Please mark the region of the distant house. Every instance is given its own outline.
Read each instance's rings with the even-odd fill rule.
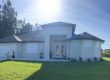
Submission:
[[[101,57],[101,44],[105,43],[103,42],[105,41],[92,35],[86,32],[79,34],[74,34],[76,25],[74,24],[62,22],[55,22],[53,23],[52,23],[41,25],[41,30],[36,31],[22,34],[18,36],[15,35],[6,37],[7,38],[0,39],[0,58],[4,58],[7,56],[4,54],[9,53],[11,55],[15,54],[15,59],[19,59],[36,60],[51,60],[56,59],[54,60],[63,59],[69,59],[67,58],[73,59],[71,58],[79,59],[80,56],[83,60],[87,60],[88,58],[93,59],[94,57],[99,58]]]
[[[110,57],[110,49],[106,49],[102,50],[102,56],[106,57]]]

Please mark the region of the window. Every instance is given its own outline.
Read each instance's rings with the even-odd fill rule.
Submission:
[[[61,55],[65,54],[64,53],[64,45],[61,45]]]
[[[56,45],[56,55],[60,54],[59,53],[59,45]]]

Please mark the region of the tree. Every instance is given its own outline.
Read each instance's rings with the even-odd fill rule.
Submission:
[[[0,4],[0,37],[2,37],[2,6]]]
[[[23,24],[22,20],[17,20],[17,26],[15,30],[15,34],[18,35],[20,35],[20,29],[21,29]]]
[[[1,11],[2,15],[1,18],[2,16],[2,24],[0,32],[1,30],[1,32],[0,36],[1,34],[1,37],[9,36],[15,34],[16,25],[17,19],[17,13],[14,8],[13,8],[10,0],[7,0],[4,4],[2,8],[2,13]]]
[[[41,30],[42,29],[40,25],[37,23],[35,25],[35,30]]]
[[[22,29],[20,31],[21,34],[24,33],[32,32],[33,25],[29,23],[25,23],[22,25]]]

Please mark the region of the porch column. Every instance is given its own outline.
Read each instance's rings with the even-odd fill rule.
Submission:
[[[50,36],[49,35],[45,37],[45,44],[44,49],[45,47],[44,54],[44,58],[45,60],[49,60],[50,52]]]

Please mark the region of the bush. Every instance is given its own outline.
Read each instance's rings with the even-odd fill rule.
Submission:
[[[103,61],[103,60],[102,56],[100,59],[99,57],[99,61]]]
[[[73,60],[75,63],[77,61],[74,57]]]
[[[9,52],[8,51],[7,53],[5,53],[6,56],[9,61],[10,57]]]
[[[66,60],[67,59],[66,56],[64,56],[62,57]]]
[[[87,62],[91,62],[91,59],[89,58],[88,57]]]
[[[70,61],[74,62],[78,61],[74,58],[71,58]]]
[[[94,61],[96,62],[98,60],[97,57],[94,57]]]
[[[67,58],[67,60],[70,60],[70,58]]]
[[[43,56],[43,53],[40,53],[40,57],[42,60]]]
[[[82,62],[83,61],[82,57],[79,57],[79,61]]]
[[[15,58],[15,54],[13,50],[13,53],[12,58]]]

